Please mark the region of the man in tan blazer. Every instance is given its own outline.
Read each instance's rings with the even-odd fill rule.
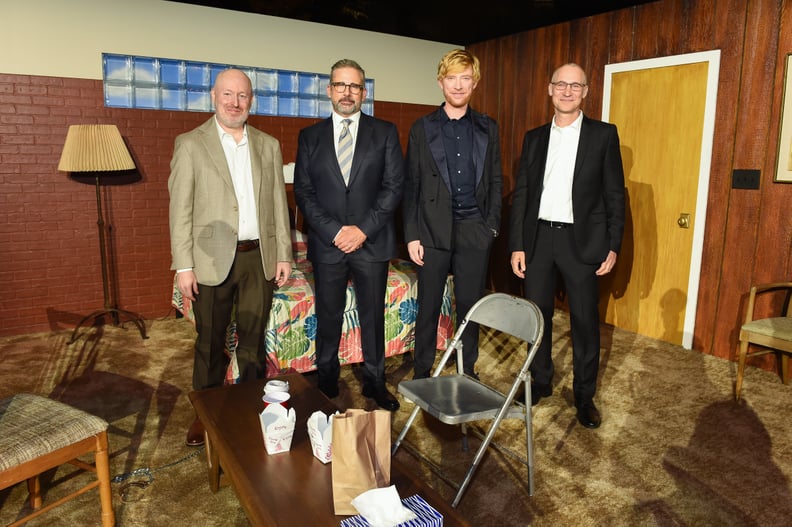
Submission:
[[[289,277],[292,257],[288,211],[282,169],[282,156],[277,139],[246,125],[253,96],[250,79],[241,70],[229,69],[218,74],[211,92],[215,115],[200,127],[176,137],[169,181],[172,269],[177,271],[177,285],[183,296],[192,300],[197,332],[193,373],[193,388],[197,390],[223,384],[228,363],[225,353],[226,331],[234,312],[238,338],[236,355],[241,381],[262,378],[267,371],[264,338],[274,287],[283,285]],[[188,432],[187,444],[193,446],[203,444],[203,427],[197,418]]]

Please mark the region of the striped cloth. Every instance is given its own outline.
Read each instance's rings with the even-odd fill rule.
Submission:
[[[349,128],[352,119],[342,119],[343,127],[339,136],[338,153],[338,160],[340,169],[344,179],[345,184],[348,184],[350,176],[353,153],[353,148],[352,137]]]
[[[443,516],[423,499],[417,494],[402,500],[403,505],[415,513],[417,518],[399,524],[395,527],[443,527]],[[340,527],[371,527],[364,517],[357,515],[345,519],[340,522]]]
[[[102,419],[57,401],[41,396],[23,393],[0,401],[0,472],[95,435],[107,429],[108,423]]]

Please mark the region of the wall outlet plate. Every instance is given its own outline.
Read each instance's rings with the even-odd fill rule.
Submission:
[[[733,169],[732,186],[733,189],[759,189],[760,185],[760,177],[761,171],[757,169]]]

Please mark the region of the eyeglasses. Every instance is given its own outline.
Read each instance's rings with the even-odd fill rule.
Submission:
[[[572,83],[568,83],[564,81],[559,81],[555,82],[551,82],[555,90],[561,92],[565,91],[569,87],[572,92],[578,93],[582,91],[586,84],[577,83],[577,82]]]
[[[362,85],[353,83],[332,82],[328,85],[333,88],[336,93],[344,93],[348,87],[351,94],[356,95],[366,88]]]

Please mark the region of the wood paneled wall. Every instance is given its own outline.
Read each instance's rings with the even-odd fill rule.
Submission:
[[[565,62],[578,62],[589,74],[590,92],[583,109],[589,116],[600,118],[605,64],[718,49],[722,52],[705,240],[693,348],[724,358],[735,358],[738,329],[743,319],[748,290],[753,283],[792,279],[792,184],[774,183],[785,58],[792,50],[792,0],[661,0],[650,3],[535,30],[469,46],[482,62],[483,77],[476,94],[474,106],[499,120],[504,162],[504,231],[508,224],[508,204],[517,169],[523,135],[528,130],[549,121],[553,114],[546,87],[553,69]],[[761,169],[760,190],[731,189],[732,169]],[[494,276],[507,275],[508,256],[504,240],[493,254]],[[494,285],[500,290],[516,290],[520,285],[503,278]],[[770,368],[775,367],[770,355],[767,361],[752,363]],[[779,306],[761,306],[766,313]]]

